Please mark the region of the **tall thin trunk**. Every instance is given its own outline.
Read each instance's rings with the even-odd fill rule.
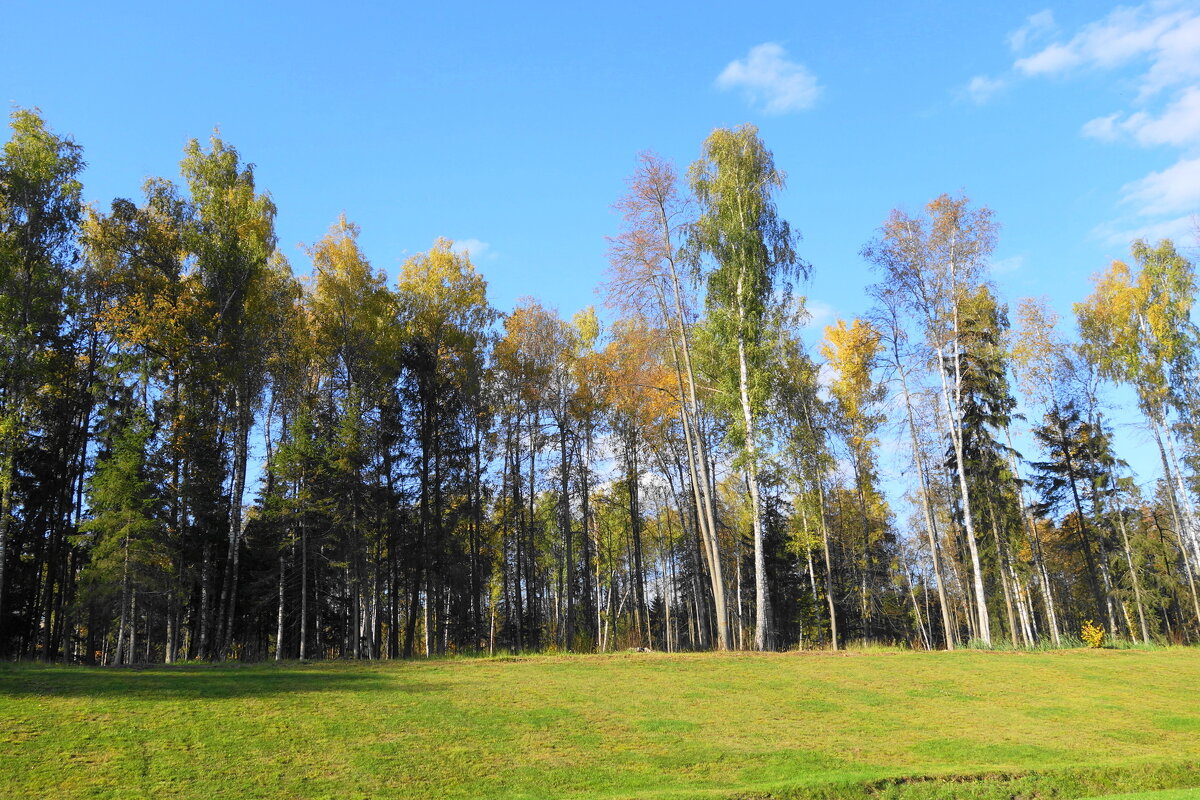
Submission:
[[[1061,633],[1052,589],[1042,550],[1040,537],[1037,531],[1036,524],[1031,515],[1025,497],[1024,485],[1020,479],[1020,472],[1012,442],[1011,431],[1006,425],[1005,433],[1009,449],[1009,462],[1012,473],[1017,479],[1019,490],[1019,502],[1023,525],[1027,528],[1032,559],[1046,612],[1047,622],[1055,646],[1061,646]]]
[[[540,578],[537,568],[535,535],[536,517],[536,435],[535,426],[537,419],[537,411],[531,411],[529,425],[530,447],[529,457],[528,512],[526,523],[527,547],[525,580],[526,594],[525,603],[529,618],[528,641],[530,647],[536,649],[540,647],[541,624],[537,582]]]
[[[862,626],[863,644],[867,644],[872,626],[872,616],[870,610],[870,600],[867,582],[867,576],[871,569],[870,544],[870,531],[871,527],[867,510],[861,466],[858,458],[852,453],[851,457],[854,473],[856,498],[858,502],[858,510],[863,533],[863,542],[862,561],[860,565],[860,599]]]
[[[1105,589],[1110,636],[1115,638],[1116,632],[1114,608],[1116,604],[1114,583],[1112,579],[1109,553],[1105,541],[1104,529],[1112,530],[1111,522],[1107,518],[1098,488],[1093,480],[1088,480],[1086,484],[1094,516],[1097,522],[1098,534],[1099,565]],[[1134,629],[1126,604],[1122,602],[1119,607],[1126,620],[1126,626],[1132,638]]]
[[[126,664],[132,664],[136,662],[137,604],[137,592],[135,587],[130,591],[129,602],[130,603],[128,628],[129,634],[129,642],[126,657]]]
[[[803,531],[805,536],[806,548],[807,571],[809,580],[811,597],[815,605],[818,600],[818,594],[815,575],[815,568],[812,556],[811,536],[806,505],[802,502],[798,504],[800,508]]]
[[[1014,606],[1013,594],[1008,575],[1008,566],[1006,550],[1000,536],[994,508],[989,508],[989,521],[997,551],[998,572],[1005,604],[1010,639],[1014,645],[1019,644],[1019,639]]]
[[[516,449],[515,441],[519,441],[519,436],[514,438],[510,428],[509,445],[506,449],[506,458],[511,454],[512,506],[511,516],[512,522],[511,536],[514,546],[514,573],[513,590],[516,608],[515,621],[517,651],[523,650],[525,641],[524,634],[524,608],[521,584],[523,572],[523,542],[522,532],[524,516],[524,504],[520,494],[520,487],[522,478],[519,453]]]
[[[742,550],[740,535],[735,537],[735,594],[736,601],[737,649],[745,650],[745,632],[742,591]]]
[[[571,527],[569,485],[568,433],[566,420],[567,412],[565,401],[559,411],[560,465],[560,509],[561,529],[565,544],[565,583],[566,605],[563,644],[566,651],[571,651],[574,646],[574,580],[573,537]]]
[[[1076,512],[1077,532],[1082,545],[1088,571],[1089,581],[1096,603],[1098,612],[1104,614],[1109,632],[1113,632],[1114,622],[1111,614],[1111,610],[1106,601],[1107,594],[1102,592],[1098,578],[1099,572],[1092,551],[1092,544],[1088,533],[1077,484],[1076,471],[1070,449],[1072,445],[1060,418],[1059,432],[1073,505]]]
[[[307,654],[308,596],[307,533],[306,526],[302,520],[301,525],[301,573],[299,651],[298,656],[300,661],[305,661]]]
[[[689,468],[696,498],[701,537],[707,551],[710,583],[714,602],[717,630],[717,650],[728,650],[732,645],[726,605],[724,579],[712,495],[709,489],[708,458],[703,432],[700,427],[700,408],[697,399],[695,372],[693,367],[682,288],[674,255],[675,250],[670,233],[671,229],[665,207],[660,199],[659,205],[660,229],[663,234],[675,311],[675,326],[669,328],[676,329],[683,363],[683,373],[686,378],[687,402],[682,404],[685,438],[688,451]]]
[[[753,417],[749,396],[749,382],[748,367],[744,340],[739,339],[738,347],[739,367],[739,392],[749,455],[749,461],[746,467],[746,476],[750,492],[753,529],[755,592],[755,626],[754,647],[761,651],[773,646],[773,638],[770,621],[761,505],[757,474],[756,437]]]
[[[217,657],[226,657],[233,644],[233,631],[235,615],[242,522],[242,502],[247,466],[249,427],[248,412],[239,391],[235,404],[235,448],[229,512],[228,549],[225,573],[219,603]]]
[[[6,566],[8,558],[8,545],[12,506],[13,485],[15,481],[15,446],[11,439],[4,444],[0,469],[0,634],[4,633],[3,619]]]
[[[1176,486],[1171,465],[1168,459],[1161,422],[1154,416],[1148,414],[1159,451],[1174,529],[1178,537],[1181,554],[1189,579],[1196,621],[1200,622],[1200,598],[1192,580],[1194,572],[1186,541],[1180,503],[1176,493]]]
[[[818,505],[818,520],[821,533],[823,553],[826,567],[824,585],[829,616],[831,649],[838,650],[838,630],[836,608],[833,591],[833,567],[829,537],[823,481],[823,475],[818,467],[813,480],[817,491]],[[802,404],[804,420],[810,436],[815,443],[817,434],[811,411],[807,402]]]
[[[481,637],[483,594],[481,558],[483,522],[482,475],[482,434],[478,412],[476,413],[472,427],[473,439],[472,444],[471,509],[471,592],[473,648],[479,648]]]
[[[284,623],[285,615],[284,611],[285,591],[285,558],[282,551],[279,556],[279,572],[277,606],[277,623],[275,657],[276,662],[282,661],[284,634]]]
[[[951,624],[942,573],[929,490],[922,451],[920,446],[907,379],[907,373],[903,367],[898,344],[893,337],[893,353],[901,384],[914,460],[914,465],[918,476],[922,510],[938,596],[947,651],[955,649],[955,638]]]
[[[1033,646],[1036,642],[1036,637],[1032,627],[1027,588],[1019,579],[1011,560],[1008,559],[1008,574],[1015,596],[1015,600],[1021,632],[1027,646]]]
[[[211,542],[206,540],[203,545],[202,552],[202,562],[200,580],[200,600],[198,658],[205,659],[210,657],[212,619],[211,618],[211,558],[212,546]]]
[[[822,538],[823,553],[826,567],[824,585],[829,615],[830,627],[830,642],[832,650],[837,651],[839,647],[836,607],[833,588],[833,564],[831,556],[830,540],[827,522],[826,506],[824,490],[822,479],[818,475],[817,480],[818,506],[819,522]]]
[[[938,347],[937,354],[942,385],[942,393],[949,424],[950,436],[954,453],[962,513],[972,572],[972,583],[975,606],[975,628],[977,636],[989,647],[992,643],[989,616],[974,521],[966,475],[966,469],[961,421],[955,409],[961,408],[961,378],[960,355],[958,345],[958,313],[956,304],[954,330],[955,339],[954,400],[952,405],[942,350]]]
[[[1184,525],[1181,541],[1190,546],[1193,565],[1200,565],[1200,523],[1197,519],[1197,514],[1191,493],[1185,485],[1173,442],[1173,437],[1163,421],[1159,421],[1160,426],[1164,429],[1163,439],[1171,466],[1175,484],[1175,489],[1181,501],[1180,503]]]
[[[351,540],[354,551],[351,558],[352,566],[347,566],[348,587],[351,617],[348,631],[352,639],[350,650],[353,658],[357,660],[361,658],[362,633],[361,628],[362,613],[361,608],[361,553],[358,516],[357,490],[351,492]]]
[[[494,656],[495,650],[496,613],[496,603],[490,603],[489,614],[489,622],[488,651],[489,657]]]
[[[114,656],[114,664],[119,666],[123,663],[125,634],[128,628],[132,627],[134,621],[130,618],[129,611],[131,607],[130,566],[130,558],[128,536],[122,539],[123,559],[121,590],[121,613],[118,631],[116,650]],[[128,661],[132,661],[132,653],[130,651]]]
[[[924,642],[926,650],[932,650],[932,642],[931,637],[925,626],[910,574],[905,568],[905,578],[916,619],[919,631]]]
[[[596,601],[593,584],[593,554],[590,523],[590,484],[591,434],[590,425],[586,425],[582,445],[579,449],[580,455],[580,478],[578,482],[580,493],[582,522],[581,523],[582,533],[581,544],[583,552],[583,579],[581,583],[584,588],[583,605],[583,616],[587,621],[588,648],[595,647],[598,634],[598,619],[595,613]]]
[[[644,573],[642,553],[642,535],[640,497],[640,469],[637,458],[636,441],[626,443],[626,463],[629,492],[629,508],[631,527],[633,571],[633,583],[635,595],[636,616],[638,621],[639,636],[644,644],[649,645],[647,607],[645,597]]]
[[[1134,562],[1132,550],[1116,481],[1110,471],[1109,476],[1109,485],[1116,504],[1115,512],[1117,517],[1119,530],[1121,535],[1124,553],[1134,592],[1136,609],[1140,631],[1143,643],[1149,643],[1150,638],[1144,610],[1144,605],[1141,587],[1141,582]]]

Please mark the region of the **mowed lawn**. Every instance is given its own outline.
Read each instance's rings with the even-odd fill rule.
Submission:
[[[639,654],[358,663],[107,669],[0,664],[0,798],[185,798],[922,797],[1082,797],[1200,786],[1200,649],[962,653]],[[1187,792],[1163,792],[1163,800],[1189,796]]]

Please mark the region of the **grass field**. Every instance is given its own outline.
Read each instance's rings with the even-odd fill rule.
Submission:
[[[662,654],[438,660],[429,662],[195,666],[115,670],[0,664],[0,798],[365,798],[736,797],[907,798],[1090,797],[1128,793],[1128,797],[1177,800],[1200,792],[1152,791],[1200,786],[1200,649],[963,653]]]

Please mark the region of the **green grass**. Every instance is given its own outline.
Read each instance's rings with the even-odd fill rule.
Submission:
[[[0,798],[551,798],[820,797],[936,798],[1087,797],[1142,791],[1150,800],[1175,800],[1192,794],[1150,791],[1200,786],[1200,649],[1040,652],[717,654],[500,658],[376,664],[339,662],[283,666],[185,666],[139,670],[0,665]]]

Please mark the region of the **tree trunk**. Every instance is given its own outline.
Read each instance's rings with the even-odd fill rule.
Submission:
[[[1113,476],[1110,472],[1109,477],[1110,490],[1112,491],[1116,506],[1115,512],[1117,516],[1119,530],[1121,534],[1124,553],[1134,592],[1136,609],[1142,641],[1148,645],[1150,638],[1144,610],[1144,606],[1140,581],[1133,556],[1117,485]]]
[[[1191,546],[1192,565],[1200,565],[1200,524],[1197,520],[1197,515],[1191,492],[1185,486],[1173,443],[1173,437],[1163,421],[1159,421],[1160,426],[1164,429],[1163,438],[1174,476],[1175,488],[1181,501],[1181,508],[1184,525],[1181,540]]]
[[[123,561],[121,591],[121,613],[118,631],[117,642],[113,663],[118,666],[124,663],[123,659],[125,652],[124,648],[125,636],[127,628],[132,626],[133,622],[129,617],[129,610],[132,604],[131,599],[129,567],[130,558],[129,551],[128,536],[122,540],[123,554]],[[129,660],[132,660],[132,653],[129,653]]]
[[[929,493],[929,487],[915,422],[906,372],[903,368],[897,345],[893,339],[893,352],[901,384],[914,460],[914,465],[918,475],[922,509],[941,613],[946,646],[947,650],[955,650],[955,637],[951,624],[942,575],[938,545]]]
[[[833,589],[833,565],[831,555],[830,541],[826,517],[826,506],[822,478],[818,475],[817,482],[819,523],[821,529],[823,552],[826,568],[824,585],[829,614],[830,628],[830,639],[831,649],[835,651],[839,649],[838,640],[839,642],[835,599]]]
[[[588,648],[595,648],[598,635],[598,619],[595,613],[596,598],[593,589],[593,557],[590,522],[590,479],[591,433],[590,426],[586,426],[584,438],[580,452],[580,478],[579,482],[582,520],[581,524],[582,534],[581,542],[583,553],[583,579],[581,583],[584,588],[583,603],[583,616],[587,623]]]
[[[1193,606],[1196,620],[1200,623],[1200,600],[1192,579],[1194,572],[1185,537],[1179,499],[1176,494],[1176,484],[1173,478],[1173,471],[1168,460],[1161,423],[1155,416],[1148,414],[1157,445],[1159,450],[1174,528],[1179,539],[1181,555],[1190,581]]]
[[[633,581],[639,638],[645,646],[649,646],[647,609],[645,597],[644,573],[642,555],[642,540],[639,480],[640,473],[636,450],[636,442],[626,442],[626,461],[633,554]]]
[[[12,492],[15,479],[15,445],[11,440],[4,443],[4,451],[0,456],[3,460],[0,464],[0,642],[4,642],[4,597],[9,535],[12,505]]]
[[[746,467],[746,477],[750,492],[753,528],[756,620],[754,643],[755,649],[762,651],[773,645],[769,608],[764,546],[764,535],[761,517],[761,507],[757,474],[757,444],[753,417],[749,396],[749,375],[744,340],[739,338],[738,348],[739,366],[739,391],[747,444],[748,460]]]
[[[229,514],[228,549],[225,574],[220,597],[218,619],[218,640],[215,656],[219,658],[227,657],[233,644],[233,630],[235,614],[242,519],[242,498],[247,467],[249,421],[246,417],[247,412],[239,392],[235,405],[235,447]]]
[[[279,556],[279,572],[277,606],[277,623],[275,657],[276,662],[282,661],[284,629],[285,569],[285,558],[282,551]]]
[[[911,577],[905,568],[905,578],[916,619],[919,631],[924,642],[926,650],[932,650],[932,642],[931,637],[926,630],[922,616],[919,603],[916,596]]]
[[[966,476],[966,469],[961,427],[954,411],[961,397],[961,379],[956,343],[955,366],[955,405],[951,404],[942,352],[938,349],[939,372],[942,378],[942,392],[948,419],[958,478],[958,486],[965,530],[965,537],[970,557],[975,605],[975,627],[978,637],[988,646],[992,644],[989,617],[974,522]],[[957,316],[956,312],[955,334],[957,337]]]
[[[559,429],[560,449],[560,511],[561,529],[565,547],[565,586],[566,602],[563,642],[564,649],[569,652],[574,649],[574,582],[573,537],[571,527],[569,485],[568,478],[569,474],[568,435],[566,420],[567,410],[564,403],[560,411]]]
[[[1029,542],[1034,569],[1037,574],[1038,582],[1042,595],[1047,618],[1047,623],[1055,646],[1061,646],[1061,633],[1051,585],[1035,523],[1028,511],[1028,505],[1025,500],[1024,488],[1020,481],[1020,474],[1012,443],[1010,428],[1004,427],[1009,449],[1009,462],[1012,474],[1018,478],[1020,509],[1023,525],[1029,530]]]
[[[306,516],[302,513],[300,522],[301,536],[301,575],[300,608],[299,655],[299,660],[303,662],[306,658],[307,652],[308,596],[308,540]]]
[[[726,605],[724,579],[708,471],[708,459],[704,437],[700,424],[700,411],[697,399],[695,374],[692,362],[683,301],[683,293],[676,263],[672,255],[675,251],[670,238],[670,228],[665,209],[660,202],[660,225],[663,232],[674,302],[675,320],[686,379],[687,401],[681,405],[691,478],[696,499],[701,529],[700,534],[708,555],[709,575],[715,609],[718,650],[729,650],[732,645]]]

